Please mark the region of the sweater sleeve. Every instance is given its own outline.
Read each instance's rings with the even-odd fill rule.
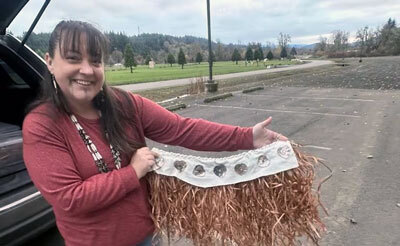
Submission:
[[[97,174],[85,180],[82,179],[69,152],[67,145],[63,139],[62,134],[54,125],[54,122],[39,114],[31,113],[25,119],[23,126],[23,152],[24,160],[30,176],[35,185],[44,197],[52,206],[62,210],[72,215],[77,215],[98,210],[109,206],[140,186],[139,181],[133,168],[129,166],[106,173]]]
[[[176,145],[199,151],[233,151],[241,149],[253,149],[253,136],[251,127],[241,127],[216,123],[201,119],[186,118],[171,112],[165,109],[159,105],[145,98],[134,95],[134,98],[138,106],[138,113],[144,129],[145,136],[155,141],[167,144]]]

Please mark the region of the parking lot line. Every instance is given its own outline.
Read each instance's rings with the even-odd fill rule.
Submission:
[[[332,150],[332,148],[319,146],[311,145],[303,145],[300,147],[305,148],[310,148],[324,150]]]
[[[291,96],[287,97],[283,96],[279,96],[264,94],[255,94],[249,95],[251,94],[246,94],[246,96],[261,96],[266,97],[264,96],[273,97],[285,98],[296,99],[302,99],[319,100],[331,100],[348,101],[352,101],[369,102],[375,102],[375,100],[367,99],[360,99],[342,98],[333,98],[327,97],[329,98],[317,97],[303,97]]]
[[[231,109],[250,110],[256,111],[271,112],[286,113],[305,114],[319,115],[330,116],[346,117],[353,118],[359,118],[362,116],[352,115],[341,114],[327,113],[310,112],[302,111],[297,111],[283,110],[263,109],[255,108],[251,108],[232,106],[212,105],[199,104],[197,105],[202,107],[219,108]]]

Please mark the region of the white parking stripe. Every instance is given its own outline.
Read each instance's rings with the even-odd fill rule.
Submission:
[[[344,117],[355,118],[359,118],[362,116],[352,115],[341,114],[325,113],[311,112],[299,111],[279,110],[266,109],[250,108],[231,106],[211,105],[199,104],[197,105],[202,107],[221,108],[228,108],[233,109],[250,110],[256,111],[271,112],[286,113],[305,114],[320,115],[329,116],[335,116]]]
[[[251,94],[251,96],[258,96],[267,97],[265,96],[272,97],[286,98],[301,99],[319,100],[331,100],[348,101],[352,101],[369,102],[375,102],[375,100],[367,99],[360,99],[342,98],[331,98],[313,97],[312,96],[306,97],[302,97],[292,96],[288,97],[284,96],[280,96],[264,94]],[[246,96],[250,96],[250,94],[246,94]]]
[[[311,145],[301,145],[302,148],[311,148],[315,149],[328,150],[332,150],[332,148],[319,146]]]

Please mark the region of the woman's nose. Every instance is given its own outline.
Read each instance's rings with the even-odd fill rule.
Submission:
[[[93,74],[93,68],[91,64],[88,60],[84,59],[81,63],[80,69],[80,73],[84,74],[89,75]]]

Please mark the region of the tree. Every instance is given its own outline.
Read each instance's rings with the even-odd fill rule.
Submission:
[[[232,55],[232,61],[236,62],[236,66],[237,65],[239,60],[241,60],[241,56],[237,48],[235,48]]]
[[[277,39],[278,41],[278,43],[281,49],[286,48],[287,48],[288,43],[291,42],[291,36],[288,34],[286,34],[280,33]]]
[[[246,51],[245,56],[246,60],[249,61],[253,60],[254,58],[253,52],[251,47],[249,46]]]
[[[374,35],[372,31],[371,30],[370,31],[368,26],[365,26],[365,27],[358,30],[356,36],[357,40],[359,41],[360,47],[360,56],[367,55],[371,52],[374,42]]]
[[[344,51],[347,49],[348,45],[349,32],[346,32],[341,30],[337,30],[332,33],[333,45],[331,46],[331,50],[337,54],[338,52],[342,52],[343,57],[344,55]]]
[[[137,65],[136,61],[135,61],[133,52],[132,47],[130,44],[131,43],[127,43],[125,47],[124,54],[124,59],[125,61],[124,66],[130,68],[131,73],[133,73],[133,67],[136,67]]]
[[[274,58],[273,54],[271,50],[270,49],[267,55],[267,59],[269,60],[272,60]]]
[[[203,60],[203,57],[201,53],[199,51],[196,56],[196,61],[199,65]]]
[[[179,63],[182,67],[182,70],[185,63],[186,65],[186,60],[185,55],[181,47],[178,54],[178,65]]]
[[[220,61],[224,60],[224,53],[222,45],[220,41],[221,40],[217,40],[217,45],[215,55],[217,60]]]
[[[393,47],[396,46],[396,42],[392,42],[398,38],[395,37],[397,32],[396,23],[394,19],[389,18],[389,19],[385,25],[378,31],[379,35],[377,47],[379,49],[380,53],[387,54],[393,54]]]
[[[113,62],[114,63],[121,63],[123,59],[123,54],[122,52],[118,50],[115,50],[111,53],[110,58]]]
[[[148,56],[150,55],[146,56],[145,63],[147,65],[149,65],[149,62],[152,60],[150,56]]]
[[[175,62],[175,58],[170,52],[167,57],[167,61],[171,66],[172,68],[172,63],[173,65],[176,61]]]
[[[283,48],[282,49],[280,53],[280,57],[282,58],[286,58],[287,56],[287,51],[285,47]]]
[[[296,54],[297,56],[297,52],[295,48],[296,47],[292,47],[291,52],[290,50],[290,54],[293,58]]]
[[[259,61],[264,59],[263,52],[260,44],[256,50],[255,49],[254,56],[255,61],[256,59],[257,65],[258,67],[258,63]]]
[[[326,37],[320,36],[319,38],[320,42],[318,43],[317,44],[315,49],[316,51],[320,51],[325,52],[327,50],[328,40]]]
[[[260,60],[263,60],[264,59],[264,55],[263,50],[261,46],[261,43],[259,46],[259,56]]]

